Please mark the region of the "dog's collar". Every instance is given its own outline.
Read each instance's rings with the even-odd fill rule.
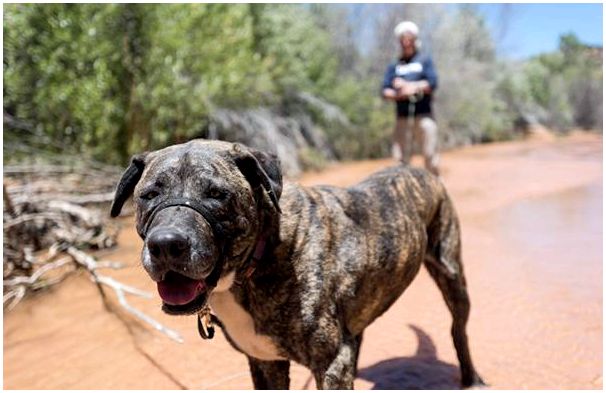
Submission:
[[[250,278],[256,269],[258,263],[263,256],[265,250],[266,242],[266,236],[261,235],[258,240],[255,247],[252,257],[247,261],[246,265],[246,269],[241,279],[234,279],[234,283],[237,285],[242,285],[243,281],[250,279]]]

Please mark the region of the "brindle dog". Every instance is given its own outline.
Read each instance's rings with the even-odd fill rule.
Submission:
[[[142,253],[143,267],[157,284],[164,311],[170,314],[197,314],[209,304],[232,347],[247,355],[255,388],[285,389],[289,387],[289,361],[296,361],[312,370],[318,387],[331,389],[352,388],[364,329],[391,306],[407,287],[424,264],[438,285],[453,316],[452,334],[461,369],[461,382],[464,387],[483,384],[471,361],[466,329],[470,306],[461,260],[460,228],[453,205],[440,181],[426,171],[401,165],[380,171],[359,184],[345,189],[327,186],[307,187],[287,183],[283,189],[280,165],[275,156],[227,142],[197,140],[135,156],[119,183],[111,213],[115,217],[133,192],[137,213],[137,231],[145,241]]]

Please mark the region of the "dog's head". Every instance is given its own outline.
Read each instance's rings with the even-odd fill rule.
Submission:
[[[165,312],[172,314],[194,314],[205,306],[209,293],[219,278],[240,267],[253,252],[268,217],[275,217],[280,211],[278,202],[282,187],[281,167],[276,156],[227,142],[196,140],[190,142],[135,156],[119,182],[111,210],[112,217],[118,216],[125,202],[132,194],[136,208],[137,231],[144,241],[142,260],[145,270],[157,284]]]

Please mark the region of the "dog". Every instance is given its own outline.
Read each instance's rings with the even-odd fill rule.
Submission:
[[[233,347],[247,356],[255,389],[288,389],[290,360],[311,369],[319,389],[352,389],[364,329],[391,306],[408,286],[424,264],[439,287],[453,317],[452,335],[460,366],[463,387],[484,384],[472,363],[465,329],[470,307],[461,260],[460,228],[453,205],[439,179],[424,170],[401,165],[385,169],[348,188],[326,186],[303,187],[293,183],[283,184],[280,163],[275,155],[223,141],[194,140],[189,142],[134,156],[119,182],[111,209],[112,217],[119,215],[125,201],[132,195],[136,206],[136,228],[144,243],[142,254],[143,267],[157,286],[166,313],[175,315],[192,314],[206,315],[212,309],[212,321],[218,324]]]

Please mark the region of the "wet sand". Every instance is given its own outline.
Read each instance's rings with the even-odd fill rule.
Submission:
[[[490,387],[500,389],[602,389],[602,137],[578,133],[566,138],[540,138],[527,141],[469,147],[442,155],[443,178],[457,207],[462,223],[465,270],[472,301],[472,310],[468,331],[476,367]],[[119,248],[104,257],[129,264],[121,271],[106,271],[108,275],[154,294],[153,301],[129,296],[129,302],[182,334],[186,344],[178,344],[122,314],[127,326],[118,317],[105,311],[96,291],[85,275],[72,277],[57,288],[29,299],[4,316],[4,389],[248,389],[252,387],[245,358],[230,348],[220,332],[214,340],[202,341],[197,334],[195,318],[163,316],[153,283],[147,278],[138,261],[141,244],[132,227],[132,219],[125,218]],[[355,387],[359,389],[458,388],[458,364],[450,336],[450,316],[438,290],[424,269],[394,306],[366,330]],[[388,159],[336,165],[320,173],[305,174],[299,181],[304,184],[350,185],[376,170],[393,163]],[[294,363],[291,367],[291,388],[316,388],[308,370]]]

